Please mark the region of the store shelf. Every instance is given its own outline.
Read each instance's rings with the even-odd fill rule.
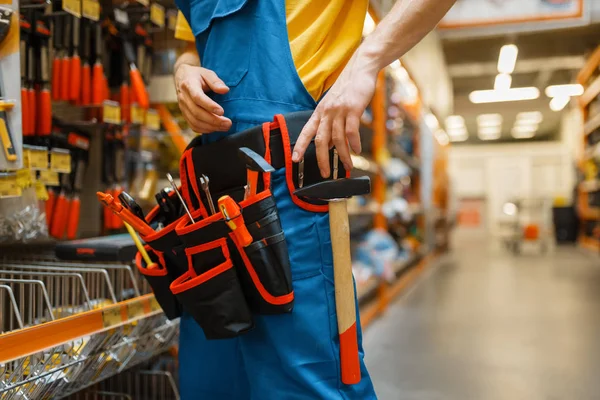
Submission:
[[[404,162],[411,168],[416,171],[420,170],[421,164],[419,159],[407,153],[401,146],[397,144],[393,144],[390,148],[391,155],[400,159]]]
[[[584,108],[588,106],[600,93],[600,76],[598,76],[587,88],[584,93],[580,98],[579,103],[580,101],[580,106]]]
[[[588,80],[593,74],[597,68],[600,64],[600,47],[599,45],[588,59],[583,67],[578,74],[577,79],[580,84],[585,85]]]
[[[589,250],[596,251],[596,252],[600,251],[600,240],[598,239],[582,235],[579,239],[579,243],[581,247]]]
[[[600,190],[600,181],[596,180],[588,180],[579,184],[579,189],[583,192],[594,192]]]
[[[357,285],[357,295],[359,303],[364,302],[368,298],[370,298],[374,296],[377,289],[380,284],[380,279],[375,276],[371,276],[365,281]]]
[[[598,113],[595,117],[586,122],[584,126],[584,133],[586,136],[590,134],[595,131],[595,130],[600,128],[600,113]]]

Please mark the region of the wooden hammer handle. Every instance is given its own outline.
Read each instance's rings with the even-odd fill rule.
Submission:
[[[361,377],[357,335],[355,295],[354,291],[350,245],[348,213],[347,212],[347,201],[333,201],[329,203],[330,226],[333,255],[336,309],[340,343],[341,377],[343,383],[348,384],[360,383]]]

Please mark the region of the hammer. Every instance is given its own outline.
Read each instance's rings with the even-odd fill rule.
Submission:
[[[340,345],[341,379],[344,384],[356,384],[360,382],[361,378],[356,322],[356,307],[352,271],[347,203],[347,199],[356,195],[364,195],[370,193],[370,181],[369,177],[337,179],[337,154],[334,153],[334,168],[333,179],[297,189],[294,194],[302,197],[329,201],[330,230],[332,246],[336,308]]]
[[[258,177],[258,172],[267,173],[275,172],[275,170],[261,155],[246,147],[239,148],[239,156],[245,163],[247,171],[247,186],[244,198],[245,199],[256,194],[257,193]]]

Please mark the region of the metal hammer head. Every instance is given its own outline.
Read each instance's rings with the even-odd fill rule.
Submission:
[[[308,198],[324,200],[332,200],[352,197],[358,195],[364,195],[370,193],[371,190],[370,179],[367,175],[359,178],[349,178],[323,181],[315,184],[298,189],[294,193],[295,195]]]
[[[246,147],[239,148],[239,155],[245,163],[247,168],[252,171],[267,173],[274,172],[275,170],[262,156],[250,149]]]

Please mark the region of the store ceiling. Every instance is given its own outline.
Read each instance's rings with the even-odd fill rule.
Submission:
[[[498,142],[514,141],[510,133],[517,113],[524,111],[542,111],[543,119],[534,140],[551,140],[558,137],[562,112],[553,112],[549,107],[550,99],[545,96],[544,89],[548,86],[575,82],[575,77],[585,61],[585,54],[599,44],[600,24],[576,28],[523,34],[511,36],[453,39],[443,39],[443,48],[454,90],[454,114],[463,116],[470,137],[465,143],[491,143],[478,140],[476,117],[481,114],[498,113],[503,116],[502,135]],[[524,87],[533,86],[540,89],[541,94],[538,100],[484,104],[472,104],[468,97],[471,92],[477,90],[493,89],[500,48],[509,43],[517,44],[519,50],[516,67],[512,77],[512,87]]]

